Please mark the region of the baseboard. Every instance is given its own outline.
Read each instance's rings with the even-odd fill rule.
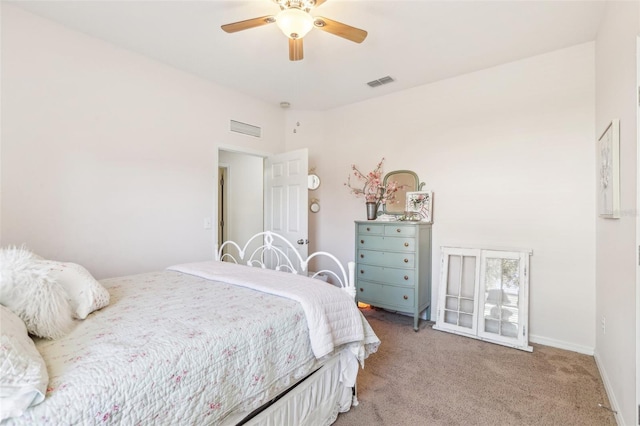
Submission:
[[[554,347],[592,356],[594,355],[594,348],[587,346],[579,345],[563,341],[540,336],[529,334],[529,342]]]
[[[602,368],[598,353],[596,352],[594,355],[595,362],[603,382],[605,390],[611,406],[609,408],[614,411],[615,420],[618,425],[622,425],[624,424],[618,409],[619,406],[617,402],[616,398],[605,370]]]

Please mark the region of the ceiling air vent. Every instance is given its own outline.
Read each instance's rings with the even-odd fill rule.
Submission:
[[[394,81],[395,81],[392,77],[388,76],[386,76],[380,78],[376,80],[371,81],[366,84],[370,86],[371,87],[376,87],[393,82]]]
[[[230,120],[230,131],[234,132],[255,137],[260,138],[261,136],[261,128],[257,126],[233,120]]]

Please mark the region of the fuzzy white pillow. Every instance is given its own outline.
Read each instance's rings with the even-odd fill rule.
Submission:
[[[1,349],[0,354],[0,422],[8,418],[20,416],[28,407],[38,404],[44,400],[48,381],[47,369],[44,361],[28,334],[26,327],[21,319],[7,308],[0,304],[0,345]]]
[[[29,333],[40,337],[52,339],[61,337],[68,333],[73,325],[72,313],[65,290],[49,274],[49,267],[41,261],[39,257],[35,255],[25,248],[8,247],[0,250],[0,303],[8,308],[23,320]]]
[[[80,319],[84,319],[92,312],[108,305],[110,300],[109,292],[81,265],[73,263],[44,260],[42,261],[50,267],[49,276],[54,279],[65,289],[74,317]]]

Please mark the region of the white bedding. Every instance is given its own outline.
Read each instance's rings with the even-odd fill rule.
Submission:
[[[298,302],[249,289],[173,271],[165,271],[101,281],[111,294],[111,305],[79,322],[71,334],[55,341],[37,340],[36,345],[47,363],[50,379],[45,401],[27,411],[24,416],[13,420],[16,424],[80,424],[107,423],[130,424],[217,424],[238,411],[249,411],[267,402],[289,385],[317,368],[320,363],[313,354],[304,308]],[[365,320],[363,331],[368,349],[374,351],[379,342]],[[319,280],[310,285],[327,286]],[[292,274],[278,273],[284,280]]]
[[[365,326],[369,324],[364,320],[354,301],[344,290],[326,283],[311,280],[305,276],[288,274],[284,278],[282,272],[258,268],[253,268],[226,262],[199,262],[174,266],[169,269],[205,278],[224,282],[245,287],[294,300],[300,303],[305,313],[309,329],[311,344],[315,357],[320,358],[329,354],[340,345],[356,342],[360,351],[359,361],[364,361],[364,345],[376,342],[365,341]],[[368,330],[367,336],[375,335]]]

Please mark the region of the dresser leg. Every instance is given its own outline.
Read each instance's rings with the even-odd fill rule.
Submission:
[[[419,330],[418,325],[419,321],[419,317],[420,316],[416,315],[414,317],[414,331],[417,332]]]

